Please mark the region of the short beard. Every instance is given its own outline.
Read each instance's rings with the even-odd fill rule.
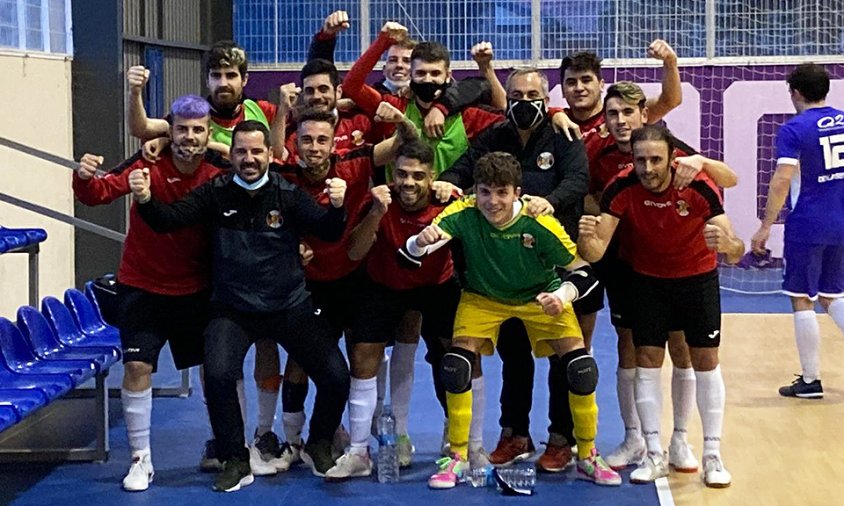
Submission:
[[[191,163],[204,156],[204,155],[207,150],[207,145],[199,145],[195,146],[191,145],[174,145],[172,148],[173,155],[180,161],[186,163]]]

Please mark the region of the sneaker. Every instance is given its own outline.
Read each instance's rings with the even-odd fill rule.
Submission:
[[[686,441],[680,440],[672,440],[669,449],[669,467],[675,471],[681,473],[694,473],[698,471],[699,464],[692,451],[692,447]]]
[[[648,452],[647,456],[640,466],[631,473],[630,480],[633,483],[642,484],[653,483],[656,479],[668,476],[668,468],[665,461],[665,457],[663,453],[658,453]]]
[[[280,443],[277,435],[270,431],[256,438],[253,446],[259,451],[261,460],[266,463],[274,467],[277,472],[283,472],[288,470],[293,463],[299,460],[298,448],[294,449],[288,442]],[[250,461],[253,469],[253,474],[258,475],[256,471],[256,465]]]
[[[399,465],[400,468],[406,468],[410,466],[412,462],[412,457],[415,452],[415,448],[412,443],[408,435],[400,435],[397,439],[396,446]]]
[[[469,472],[470,468],[469,463],[464,460],[457,454],[454,454],[450,457],[443,457],[436,462],[439,467],[439,471],[428,479],[428,486],[433,489],[447,489],[454,488],[458,482],[462,481]]]
[[[535,464],[538,471],[543,472],[554,473],[563,471],[574,462],[572,450],[567,441],[564,437],[558,434],[551,434],[544,453],[540,457]]]
[[[261,435],[262,436],[255,435],[254,445],[259,451],[262,459],[268,461],[276,457],[280,450],[280,441],[277,435],[273,431],[268,431]]]
[[[823,398],[823,390],[820,378],[810,383],[805,382],[802,375],[798,375],[791,385],[786,386],[779,388],[779,395],[786,397],[792,397],[812,399],[819,399]]]
[[[320,477],[324,477],[326,472],[330,469],[335,466],[336,462],[332,454],[332,443],[328,440],[320,440],[306,443],[300,454],[303,462],[311,468],[314,475]]]
[[[206,441],[199,465],[200,471],[205,472],[219,472],[223,470],[223,465],[216,456],[216,447],[214,438]]]
[[[577,469],[577,478],[584,480],[591,481],[598,485],[613,486],[617,486],[621,485],[622,480],[619,474],[612,470],[599,454],[596,448],[593,448],[590,454],[586,459],[578,460],[576,465]]]
[[[249,451],[249,463],[253,476],[265,476],[274,475],[278,473],[276,467],[263,459],[260,450],[253,444],[248,447]]]
[[[124,478],[122,484],[124,490],[129,491],[143,491],[148,489],[153,480],[154,475],[154,471],[149,452],[134,456],[128,472]]]
[[[645,442],[643,438],[637,434],[636,436],[629,436],[606,457],[606,462],[612,469],[617,471],[624,469],[629,466],[639,466],[644,460],[647,452]]]
[[[707,455],[703,457],[703,479],[706,486],[713,488],[725,488],[730,486],[731,482],[731,475],[724,467],[719,456],[715,455]]]
[[[225,462],[223,470],[221,474],[216,477],[213,488],[215,491],[228,492],[233,492],[251,484],[254,482],[254,477],[251,471],[249,463],[245,461],[233,458]]]
[[[534,445],[529,437],[513,436],[511,431],[504,429],[496,448],[489,456],[489,462],[495,466],[506,466],[530,458],[535,451]]]
[[[445,418],[443,424],[443,432],[441,442],[440,452],[441,456],[446,457],[451,456],[451,451],[450,442],[448,438],[448,418]]]
[[[478,446],[474,448],[470,445],[468,452],[468,458],[471,469],[480,469],[490,465],[490,457],[487,451],[482,446]]]
[[[355,477],[369,477],[372,473],[372,461],[368,451],[364,454],[348,452],[341,456],[336,462],[336,464],[325,472],[325,479],[328,481],[339,481]]]
[[[343,425],[341,424],[335,432],[332,442],[333,455],[338,458],[344,454],[346,450],[351,444],[351,437]]]

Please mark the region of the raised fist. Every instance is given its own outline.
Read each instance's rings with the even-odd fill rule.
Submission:
[[[648,56],[662,61],[671,63],[676,62],[677,56],[673,48],[665,41],[661,39],[656,39],[648,46]]]
[[[376,111],[374,118],[375,121],[387,123],[398,123],[404,120],[404,114],[390,103],[386,102],[381,102]]]
[[[395,42],[402,42],[408,38],[408,29],[404,26],[399,23],[391,21],[387,21],[382,28],[382,33],[387,33],[391,39]]]
[[[322,29],[323,32],[334,35],[349,28],[350,26],[348,13],[342,10],[338,10],[330,14],[324,21]]]
[[[597,236],[597,227],[601,220],[600,216],[583,215],[579,222],[579,236],[583,238],[593,238]]]
[[[88,180],[94,177],[102,164],[103,164],[104,160],[102,156],[85,153],[81,158],[77,172],[79,179]]]
[[[389,187],[386,185],[380,185],[371,189],[372,205],[372,212],[379,216],[383,216],[388,210],[388,208],[392,201],[391,193]]]
[[[485,65],[489,65],[492,60],[494,55],[492,42],[483,41],[471,47],[471,55],[473,59],[478,65],[480,67]]]
[[[140,203],[144,203],[150,200],[151,197],[149,169],[145,167],[141,169],[134,169],[129,175],[128,179],[129,187],[133,195],[134,199]]]
[[[338,178],[330,178],[325,181],[326,187],[324,191],[329,197],[332,206],[336,208],[342,207],[344,202],[344,198],[347,186],[345,180]]]
[[[143,66],[131,66],[127,72],[127,81],[132,92],[140,92],[146,84],[150,75],[150,71]]]

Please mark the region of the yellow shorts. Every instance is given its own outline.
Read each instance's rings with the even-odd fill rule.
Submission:
[[[543,357],[555,354],[547,341],[568,338],[582,338],[582,333],[571,304],[566,304],[561,314],[553,317],[545,314],[539,304],[533,302],[521,305],[510,305],[501,303],[480,295],[464,291],[461,295],[455,319],[453,338],[464,337],[486,339],[490,340],[481,347],[480,354],[491,355],[495,348],[499,335],[500,326],[506,319],[515,318],[521,319],[525,327],[535,356]]]

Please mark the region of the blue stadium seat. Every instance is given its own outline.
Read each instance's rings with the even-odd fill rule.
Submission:
[[[32,349],[39,358],[47,360],[90,360],[96,364],[97,372],[106,370],[118,360],[119,352],[112,347],[100,347],[81,349],[72,349],[65,346],[60,342],[44,316],[36,309],[30,306],[23,306],[18,309],[17,315],[19,328],[26,339],[30,342]]]
[[[34,389],[43,392],[50,400],[62,397],[71,390],[74,386],[73,382],[69,376],[65,374],[21,374],[13,372],[7,365],[5,361],[0,359],[0,385],[4,388],[10,388],[26,390]]]
[[[11,250],[25,247],[29,244],[27,239],[24,234],[14,233],[4,233],[0,230],[0,242],[5,243],[7,251]]]
[[[65,290],[64,297],[65,303],[72,313],[79,327],[83,333],[89,336],[100,334],[111,334],[119,343],[119,333],[118,329],[104,322],[97,306],[84,294],[78,290],[72,288]]]
[[[14,236],[14,237],[22,239],[24,245],[28,245],[43,242],[47,239],[47,234],[45,230],[36,228],[8,228],[0,226],[0,237]]]
[[[0,406],[0,432],[16,424],[19,420],[17,413],[12,407],[8,406]]]
[[[107,318],[114,322],[114,300],[116,292],[116,282],[112,273],[106,277],[110,276],[115,285],[107,287],[101,287],[102,291],[95,286],[96,282],[92,280],[86,283],[84,292],[87,299],[94,307],[96,315],[100,324],[105,325],[113,325]],[[65,303],[70,307],[67,293],[65,296]],[[105,301],[99,298],[109,296],[111,300]],[[115,291],[112,293],[107,293],[111,291]]]
[[[43,392],[36,390],[20,390],[8,388],[0,388],[0,406],[8,406],[15,409],[20,419],[22,419],[37,409],[46,405],[49,401]]]
[[[10,320],[0,316],[0,351],[2,351],[2,359],[11,371],[21,374],[60,374],[65,375],[72,380],[74,387],[80,385],[97,374],[96,364],[91,361],[42,361],[37,358],[19,329]]]
[[[119,336],[104,332],[91,335],[86,335],[81,331],[67,306],[54,297],[49,296],[42,299],[42,313],[46,318],[61,343],[72,348],[102,347],[103,346],[114,348],[120,355],[121,347]]]

